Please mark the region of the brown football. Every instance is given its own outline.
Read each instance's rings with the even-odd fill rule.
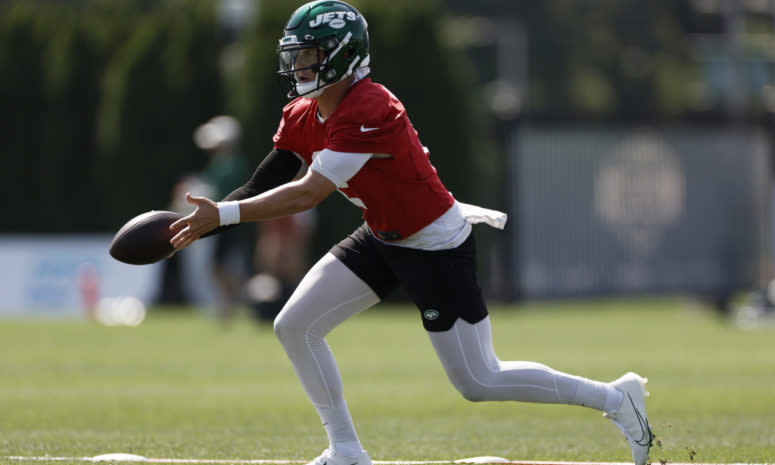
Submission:
[[[169,229],[170,225],[182,217],[182,215],[174,212],[166,211],[150,211],[137,216],[128,221],[116,234],[111,243],[109,251],[111,256],[117,260],[127,264],[140,265],[155,263],[170,255],[175,248],[169,242],[173,235]]]

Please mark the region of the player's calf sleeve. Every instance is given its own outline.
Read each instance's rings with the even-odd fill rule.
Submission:
[[[457,390],[467,399],[473,401],[488,401],[507,400],[528,402],[579,405],[604,410],[610,389],[607,384],[582,378],[557,371],[543,364],[526,361],[500,361],[493,350],[489,317],[477,323],[471,324],[459,319],[450,330],[443,332],[428,332],[429,336],[439,358],[450,380]]]
[[[275,332],[291,362],[306,393],[319,415],[329,438],[330,445],[345,455],[356,456],[362,452],[343,394],[341,376],[335,359],[324,338],[333,328],[350,317],[375,304],[379,299],[368,286],[332,255],[327,254],[309,271],[276,319],[274,326]]]

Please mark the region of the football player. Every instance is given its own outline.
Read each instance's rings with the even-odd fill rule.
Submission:
[[[337,190],[361,210],[365,223],[334,247],[311,268],[275,320],[273,327],[328,435],[329,447],[309,465],[372,465],[356,434],[343,394],[339,369],[324,337],[341,322],[375,305],[400,285],[416,304],[424,327],[449,379],[466,400],[477,401],[514,401],[578,405],[600,410],[620,428],[629,442],[635,465],[645,465],[653,437],[645,412],[645,379],[631,372],[608,384],[562,373],[535,362],[498,360],[492,346],[490,320],[477,277],[475,245],[472,224],[485,222],[501,229],[507,220],[502,213],[458,202],[446,189],[429,160],[429,151],[421,144],[401,102],[387,89],[369,79],[369,43],[366,20],[354,7],[337,0],[317,0],[299,7],[291,16],[279,41],[280,75],[290,80],[292,101],[285,107],[275,136],[273,149],[246,184],[218,203],[206,198],[188,196],[196,211],[172,225],[174,246],[179,250],[203,235],[216,233],[233,224],[279,217],[307,210]],[[310,168],[300,180],[291,181],[303,160]]]

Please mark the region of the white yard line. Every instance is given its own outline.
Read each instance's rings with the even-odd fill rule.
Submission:
[[[106,454],[94,457],[64,457],[42,456],[7,456],[1,458],[22,464],[26,462],[51,461],[113,462],[171,464],[233,464],[237,465],[248,464],[264,465],[262,464],[275,464],[279,465],[307,463],[307,460],[272,459],[197,459],[175,458],[148,458],[131,454]],[[476,457],[468,459],[440,460],[428,461],[406,460],[391,460],[387,461],[373,460],[374,465],[429,465],[458,463],[463,464],[532,465],[632,465],[632,462],[580,462],[558,461],[512,461],[494,457]],[[668,465],[773,465],[771,464],[707,464],[695,462],[687,463],[668,462]]]

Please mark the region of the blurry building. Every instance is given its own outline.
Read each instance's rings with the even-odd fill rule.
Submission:
[[[487,186],[510,214],[507,234],[494,240],[490,291],[506,299],[572,297],[625,294],[686,293],[702,296],[724,311],[737,292],[764,287],[773,277],[772,178],[773,129],[771,117],[775,96],[775,3],[764,1],[688,0],[669,2],[645,0],[586,2],[472,2],[448,0],[447,37],[467,56],[477,83],[478,97],[491,122],[480,136],[492,142],[491,165],[502,168],[499,182]]]

